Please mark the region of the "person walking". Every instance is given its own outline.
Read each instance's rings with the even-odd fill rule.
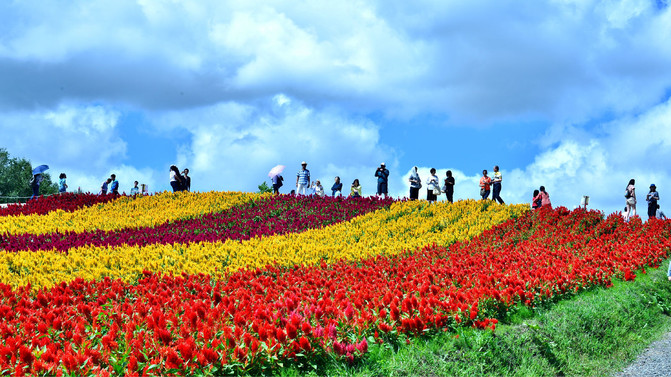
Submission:
[[[483,176],[480,179],[479,185],[480,189],[480,195],[483,201],[489,197],[490,192],[491,178],[487,175],[488,173],[486,169],[482,171]]]
[[[446,178],[444,180],[444,190],[448,202],[453,203],[453,199],[455,180],[452,174],[451,170],[447,170],[446,174]]]
[[[421,179],[418,174],[418,167],[414,166],[412,170],[409,178],[410,184],[410,200],[417,200],[419,195],[419,191],[422,186],[421,183]]]
[[[59,193],[65,193],[68,187],[67,183],[66,182],[66,178],[67,178],[65,173],[61,173],[59,176]]]
[[[427,201],[431,202],[435,202],[437,199],[437,197],[440,193],[439,179],[436,173],[436,169],[431,167],[430,171],[430,175],[427,181]]]
[[[108,191],[109,184],[112,182],[111,178],[108,178],[102,183],[101,188],[100,195],[106,195]]]
[[[378,178],[377,183],[377,195],[379,196],[384,195],[385,199],[388,194],[388,181],[389,171],[386,167],[384,162],[382,162],[379,168],[376,171],[374,176]]]
[[[111,174],[110,179],[111,177],[110,190],[113,195],[119,195],[119,184],[117,180],[116,181],[116,176],[115,174]]]
[[[41,182],[43,178],[41,173],[40,173],[33,175],[33,176],[30,181],[30,185],[32,190],[32,195],[30,199],[29,200],[39,197],[39,189]]]
[[[275,194],[279,194],[279,190],[280,188],[283,184],[283,177],[279,174],[275,175],[271,178],[271,179],[273,186],[273,193]]]
[[[335,181],[331,188],[332,192],[332,196],[342,196],[342,184],[339,176],[335,176]]]
[[[174,192],[172,193],[181,191],[182,182],[182,178],[179,172],[179,170],[175,165],[171,165],[170,168],[170,184],[173,191]]]
[[[190,192],[191,179],[188,175],[189,173],[189,169],[187,168],[185,169],[184,169],[182,173],[183,179],[183,183],[182,187],[184,191],[188,191]]]
[[[351,186],[350,197],[361,197],[362,195],[362,189],[358,179],[355,179],[352,184]]]
[[[635,189],[635,179],[630,179],[625,191],[626,207],[626,215],[624,218],[625,221],[629,221],[630,218],[636,215],[636,205],[637,203]]]
[[[502,179],[502,175],[500,171],[499,170],[499,166],[497,165],[498,166],[494,166],[494,173],[492,179],[492,201],[496,201],[500,204],[505,204],[500,195]]]
[[[310,171],[306,168],[307,164],[304,160],[301,164],[301,170],[297,173],[296,186],[296,193],[298,194],[307,195],[308,193],[307,191],[310,186]]]
[[[651,184],[650,187],[650,192],[646,195],[646,200],[648,204],[648,215],[649,219],[656,218],[657,204],[658,206],[659,197],[655,184]]]

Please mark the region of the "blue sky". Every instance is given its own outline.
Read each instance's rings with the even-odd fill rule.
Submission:
[[[476,198],[480,171],[499,165],[504,175],[502,197],[509,202],[528,202],[533,189],[545,184],[555,205],[575,207],[583,195],[590,195],[592,206],[610,213],[624,207],[624,186],[635,177],[641,197],[651,182],[658,185],[663,207],[671,171],[671,13],[665,0],[592,1],[588,0],[519,1],[305,1],[120,1],[75,0],[57,3],[33,2],[0,2],[0,147],[35,164],[50,164],[52,174],[67,173],[70,187],[96,192],[104,178],[115,172],[126,192],[137,179],[155,191],[168,190],[168,167],[172,164],[191,170],[194,190],[255,190],[275,164],[287,165],[285,191],[289,191],[301,161],[306,160],[313,176],[328,188],[337,174],[346,185],[359,178],[365,194],[374,193],[374,170],[383,160],[391,170],[390,191],[395,196],[407,196],[409,170],[416,165],[424,179],[432,166],[444,177],[446,168],[455,172],[457,198]]]

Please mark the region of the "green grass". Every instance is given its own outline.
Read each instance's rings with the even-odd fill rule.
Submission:
[[[667,261],[658,269],[649,269],[647,274],[638,273],[636,280],[628,282],[615,281],[612,288],[598,288],[581,293],[571,298],[536,309],[522,308],[502,319],[494,333],[484,330],[464,329],[456,333],[444,333],[437,336],[411,339],[411,344],[397,347],[370,344],[370,352],[364,360],[352,366],[333,360],[322,361],[316,371],[291,367],[275,371],[278,376],[331,375],[373,376],[606,376],[617,372],[633,361],[640,352],[671,329],[671,285],[666,276]]]

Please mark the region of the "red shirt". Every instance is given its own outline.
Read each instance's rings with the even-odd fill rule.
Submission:
[[[491,179],[490,177],[486,177],[482,176],[480,180],[480,187],[484,188],[484,190],[490,190]]]

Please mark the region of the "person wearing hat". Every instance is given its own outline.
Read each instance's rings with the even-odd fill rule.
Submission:
[[[656,214],[659,197],[655,184],[651,184],[650,187],[650,192],[646,195],[646,200],[648,204],[648,213],[649,219],[656,218]]]
[[[389,172],[386,168],[385,164],[383,161],[376,171],[374,176],[378,178],[377,185],[377,196],[383,195],[386,199],[388,192],[388,180]]]
[[[307,191],[310,186],[310,171],[306,168],[307,164],[304,160],[301,164],[301,170],[297,173],[296,188],[296,194],[300,194],[307,195]]]

